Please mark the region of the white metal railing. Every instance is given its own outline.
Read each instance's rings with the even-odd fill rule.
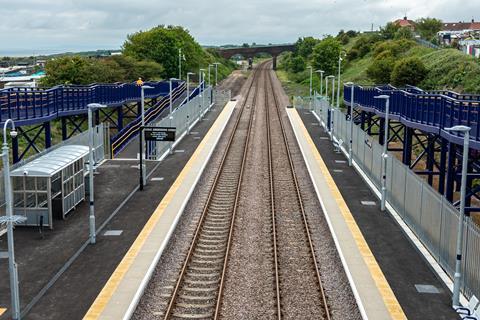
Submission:
[[[453,279],[455,268],[457,226],[460,212],[446,199],[393,155],[389,153],[387,165],[387,201],[401,217],[449,276]],[[464,256],[462,269],[463,275],[461,290],[468,299],[472,295],[480,296],[480,229],[469,217],[465,217],[463,250]],[[382,146],[359,127],[353,124],[352,148],[353,158],[356,163],[372,182],[377,189],[381,188],[381,177]],[[321,97],[316,97],[312,104],[308,98],[295,97],[294,102],[295,108],[309,109],[319,118],[322,126],[326,129],[326,123],[328,115],[328,101]],[[343,112],[337,109],[334,113],[333,124],[333,140],[337,143],[343,143],[344,150],[348,150],[349,133],[348,129],[350,121]]]

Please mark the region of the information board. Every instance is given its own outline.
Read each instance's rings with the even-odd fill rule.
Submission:
[[[175,141],[175,137],[176,129],[175,127],[144,127],[145,139],[147,141]]]

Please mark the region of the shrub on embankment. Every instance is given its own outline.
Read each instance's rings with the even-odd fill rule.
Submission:
[[[407,33],[401,32],[390,26],[384,28],[378,33],[356,34],[352,33],[350,38],[342,31],[335,38],[346,53],[346,58],[342,63],[342,80],[362,84],[391,83],[401,87],[406,84],[415,85],[421,88],[431,90],[449,89],[459,92],[480,93],[480,60],[464,54],[456,49],[434,49],[421,46],[411,39]],[[337,74],[338,55],[321,55],[331,51],[334,44],[327,46],[321,44],[327,41],[332,42],[332,37],[323,40],[315,39],[316,44],[317,54],[304,57],[305,65],[318,65],[315,58],[329,56],[329,61],[322,66],[332,66],[328,70],[328,74]],[[284,55],[280,60],[279,66],[290,81],[309,86],[309,73],[304,71],[295,72],[289,63],[295,57],[296,53]],[[314,81],[318,86],[319,75],[315,74]],[[297,42],[297,48],[305,38],[300,38]],[[394,75],[394,69],[398,70]]]

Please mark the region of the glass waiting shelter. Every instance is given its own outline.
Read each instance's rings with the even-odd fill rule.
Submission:
[[[60,147],[12,171],[11,176],[13,199],[13,210],[15,215],[24,215],[27,219],[23,225],[32,226],[48,226],[53,229],[53,218],[64,219],[69,212],[80,202],[85,199],[85,159],[88,155],[89,147],[80,145],[69,145]]]

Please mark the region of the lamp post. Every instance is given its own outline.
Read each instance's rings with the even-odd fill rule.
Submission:
[[[353,146],[352,148],[353,142],[353,118],[354,98],[354,90],[355,88],[353,83],[352,82],[348,82],[344,85],[352,87],[351,88],[351,96],[349,112],[350,113],[349,120],[349,158],[348,160],[349,166],[352,166],[353,158]]]
[[[221,63],[217,62],[216,62],[212,64],[216,65],[215,66],[215,86],[217,86],[218,82],[218,65]]]
[[[382,169],[381,192],[381,210],[385,212],[386,204],[386,176],[387,170],[388,148],[388,143],[389,121],[389,104],[390,96],[386,95],[374,96],[375,99],[382,99],[386,100],[385,112],[384,135],[383,147],[382,160]]]
[[[181,65],[182,55],[182,51],[180,47],[178,50],[178,56],[179,66],[179,70],[178,79],[182,80],[181,79]]]
[[[309,66],[306,68],[310,70],[310,74],[309,89],[309,96],[311,100],[312,97],[312,85],[313,71],[313,67],[311,66]]]
[[[338,110],[339,108],[340,98],[340,94],[341,76],[341,68],[342,56],[346,55],[347,54],[343,51],[342,50],[339,54],[338,65],[338,76],[337,93],[337,99],[336,106]]]
[[[202,68],[200,68],[199,71],[200,78],[201,80],[199,84],[202,94],[200,95],[201,99],[201,105],[202,105],[200,113],[202,110],[205,104],[205,96],[204,92],[205,86],[205,73],[206,69]]]
[[[210,68],[214,65],[210,64],[208,66],[208,86],[212,85],[211,84],[211,75]]]
[[[144,114],[145,110],[145,97],[144,90],[147,89],[155,89],[151,86],[146,85],[142,85],[141,88],[141,126],[144,127],[145,125],[145,118]],[[142,168],[142,177],[143,185],[146,185],[146,168]],[[144,130],[141,130],[142,141],[145,141]],[[139,156],[146,160],[145,154],[143,151]]]
[[[328,126],[329,130],[330,138],[333,142],[334,127],[333,129],[334,117],[334,105],[335,81],[335,77],[336,76],[330,75],[326,77],[326,82],[328,86],[328,80],[332,79],[331,80],[332,86],[331,92],[332,90],[331,99],[329,104],[328,121]],[[328,92],[326,92],[326,95],[328,95]]]
[[[323,93],[323,77],[324,71],[322,70],[317,70],[314,72],[319,73],[320,73],[321,78],[320,81],[320,95],[324,94]]]
[[[191,72],[187,72],[186,78],[187,94],[187,108],[190,108],[189,104],[190,100],[190,76],[195,74]],[[189,131],[190,129],[189,114],[187,114],[187,134],[191,133]]]
[[[7,119],[4,124],[3,133],[3,145],[2,149],[3,165],[3,171],[5,188],[4,192],[5,194],[6,212],[5,216],[0,217],[0,224],[6,224],[7,228],[7,239],[9,267],[10,287],[11,297],[12,319],[19,320],[21,316],[20,311],[20,301],[18,281],[18,274],[17,265],[15,261],[14,247],[13,226],[26,220],[26,218],[22,216],[14,216],[13,214],[12,193],[10,179],[9,154],[9,149],[7,139],[7,132],[8,124],[11,124],[12,129],[10,132],[11,137],[17,137],[17,132],[14,123],[12,119]]]
[[[172,126],[173,114],[172,116],[173,108],[173,86],[172,82],[179,79],[174,78],[170,78],[169,81],[169,119],[170,127]],[[169,151],[170,154],[174,153],[173,152],[173,142],[170,142]]]
[[[93,111],[96,109],[104,108],[107,106],[101,104],[95,103],[91,103],[87,105],[88,113],[88,121],[89,143],[89,198],[90,202],[89,207],[89,236],[91,245],[96,243],[95,217],[94,202],[94,179],[93,166],[94,162],[93,151],[94,138],[93,131]]]
[[[453,290],[452,303],[453,307],[457,307],[461,304],[459,302],[460,296],[460,288],[462,276],[461,270],[462,260],[463,235],[463,231],[465,212],[465,202],[466,192],[467,174],[468,164],[470,132],[471,128],[463,125],[459,125],[449,128],[445,128],[446,131],[461,133],[465,136],[463,138],[464,146],[463,148],[462,163],[461,188],[460,193],[460,214],[458,222],[456,246],[456,259]]]

